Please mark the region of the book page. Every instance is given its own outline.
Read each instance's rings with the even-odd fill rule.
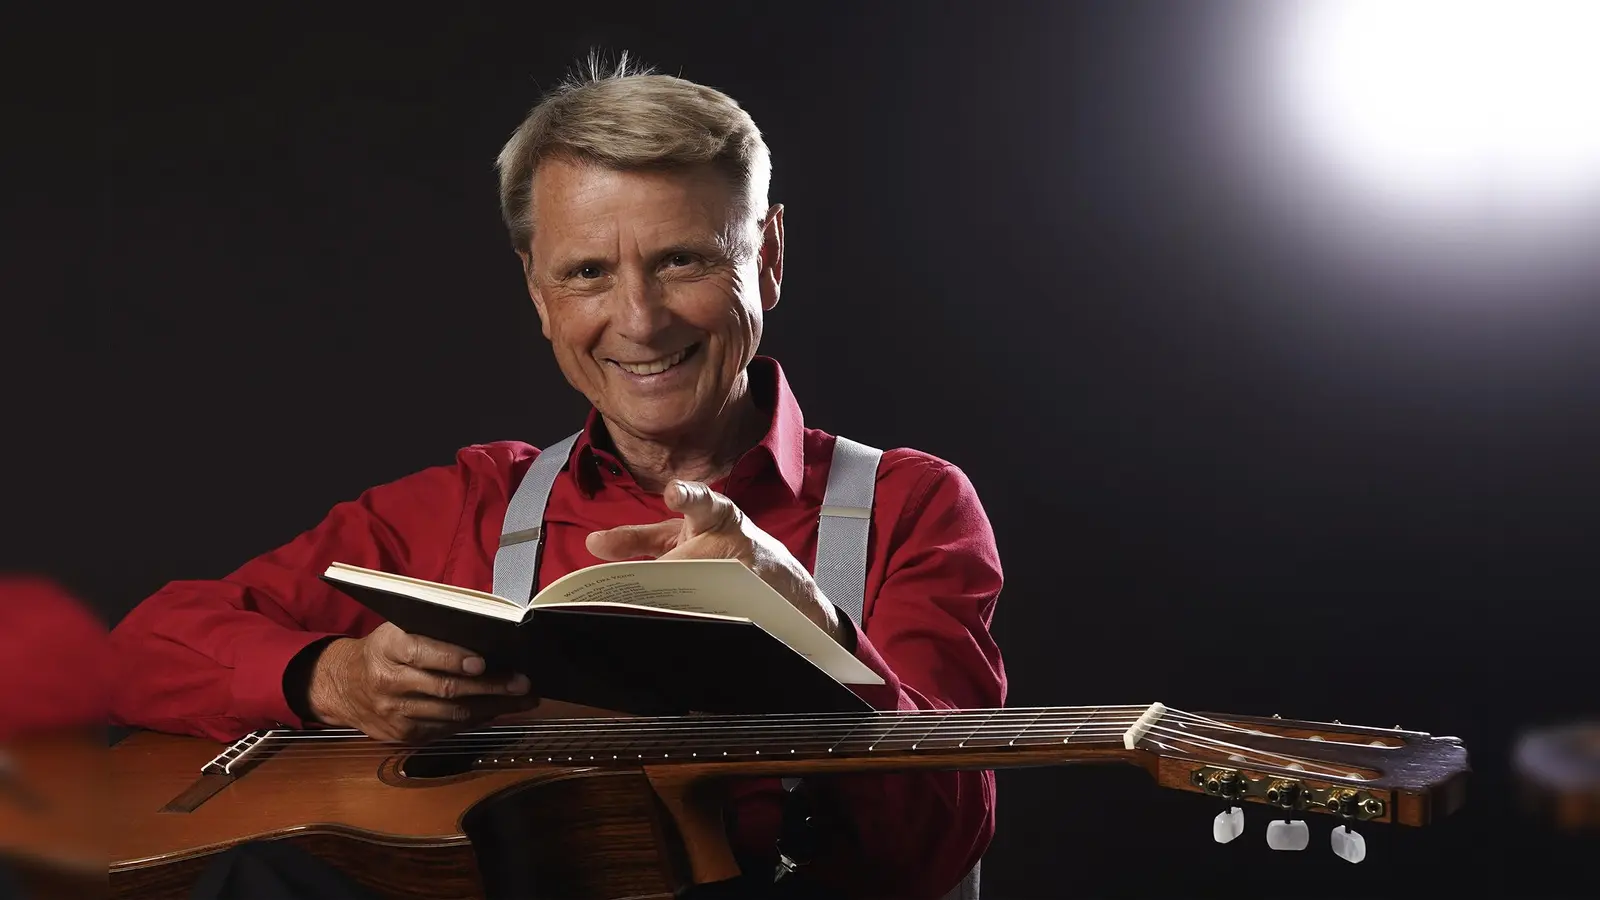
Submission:
[[[512,621],[520,620],[525,612],[521,607],[493,594],[338,562],[334,562],[324,571],[324,576],[337,581],[371,588],[439,605],[461,609]]]
[[[531,601],[534,608],[602,605],[635,607],[751,620],[843,684],[880,684],[884,681],[745,566],[736,560],[650,560],[603,564],[579,570],[551,583]]]

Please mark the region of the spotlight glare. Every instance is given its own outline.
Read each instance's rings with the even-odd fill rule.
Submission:
[[[1600,3],[1595,0],[1308,0],[1288,18],[1289,33],[1280,44],[1291,128],[1329,162],[1386,193],[1445,202],[1534,204],[1566,203],[1600,189]]]

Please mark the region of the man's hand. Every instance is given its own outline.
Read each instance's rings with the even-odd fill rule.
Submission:
[[[601,560],[617,561],[641,557],[665,559],[738,559],[833,638],[844,644],[847,627],[831,603],[822,594],[811,575],[783,544],[752,523],[728,497],[715,492],[703,483],[674,480],[664,490],[666,506],[684,517],[648,525],[618,527],[591,533],[586,540],[587,550]]]
[[[313,670],[309,697],[311,709],[318,721],[330,726],[354,728],[377,740],[420,744],[505,714],[528,709],[538,704],[538,696],[529,696],[531,686],[525,674],[484,679],[484,659],[460,647],[407,633],[387,622],[364,638],[334,640],[322,653]]]

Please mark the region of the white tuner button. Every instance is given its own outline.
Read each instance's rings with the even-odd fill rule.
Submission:
[[[1366,848],[1364,839],[1362,835],[1348,830],[1347,826],[1341,825],[1333,829],[1331,835],[1331,847],[1335,855],[1353,864],[1359,863],[1365,858]]]
[[[1309,842],[1309,831],[1305,822],[1298,820],[1274,820],[1269,823],[1266,835],[1268,845],[1272,850],[1289,851],[1305,850]]]
[[[1225,844],[1239,837],[1244,832],[1244,818],[1242,810],[1238,807],[1231,807],[1214,818],[1213,831],[1213,837],[1218,844]]]

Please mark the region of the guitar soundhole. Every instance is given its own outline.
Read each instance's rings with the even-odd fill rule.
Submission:
[[[398,766],[399,772],[404,778],[417,780],[448,778],[465,774],[475,769],[479,760],[505,754],[515,746],[516,741],[508,741],[504,743],[459,750],[453,750],[446,747],[432,748],[422,748],[405,756]]]
[[[408,755],[401,764],[400,769],[402,775],[409,779],[433,779],[449,777],[463,774],[470,770],[475,757],[464,753],[449,752],[439,753],[424,751]]]

